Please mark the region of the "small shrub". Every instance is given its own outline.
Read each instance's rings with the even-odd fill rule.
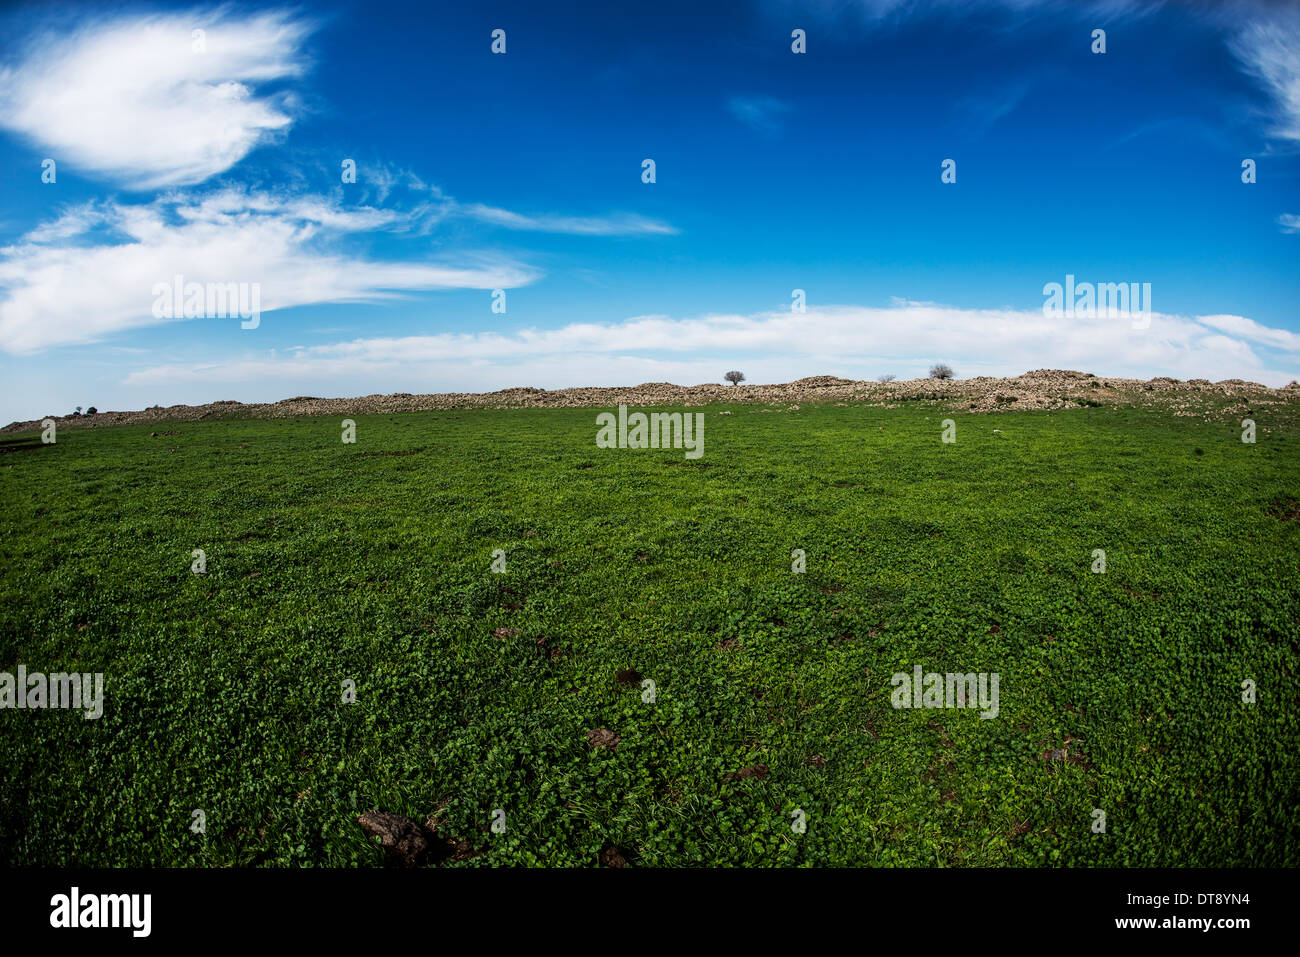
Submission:
[[[954,373],[951,367],[944,363],[937,363],[929,370],[929,377],[941,380],[948,380],[954,378]]]

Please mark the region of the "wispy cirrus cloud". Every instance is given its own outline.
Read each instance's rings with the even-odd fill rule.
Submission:
[[[455,205],[455,212],[482,222],[516,230],[597,236],[672,235],[680,232],[668,223],[630,213],[617,213],[601,217],[577,217],[551,214],[541,215],[527,215],[481,204]]]
[[[1269,133],[1277,138],[1294,144],[1300,142],[1300,9],[1265,6],[1247,8],[1252,12],[1228,45],[1247,72],[1258,81],[1270,98]]]
[[[954,110],[961,123],[976,137],[983,136],[1001,119],[1010,114],[1018,107],[1030,90],[1031,84],[1027,81],[1020,81],[986,94],[975,94],[963,97],[954,104]]]
[[[1300,215],[1294,214],[1282,214],[1276,219],[1283,232],[1288,233],[1300,233]]]
[[[957,16],[972,15],[991,10],[1001,10],[1013,14],[1029,14],[1040,11],[1048,12],[1075,11],[1081,14],[1111,16],[1127,14],[1145,15],[1163,6],[1163,0],[811,0],[767,0],[774,9],[785,11],[797,9],[823,20],[837,20],[846,16],[853,16],[870,26],[932,15]]]
[[[307,21],[279,11],[241,17],[218,11],[96,20],[69,34],[44,33],[30,41],[15,62],[0,69],[0,125],[33,141],[59,162],[130,188],[142,190],[199,183],[234,166],[253,149],[285,132],[292,125],[299,101],[286,89],[261,90],[303,75],[308,65],[302,45],[314,27]],[[193,31],[204,30],[199,44]]]
[[[518,231],[598,237],[667,236],[679,235],[680,230],[668,222],[625,211],[582,216],[560,213],[525,213],[477,202],[462,202],[436,185],[428,182],[411,170],[380,161],[358,163],[356,184],[348,188],[357,190],[358,203],[403,207],[412,210],[413,227],[425,232],[444,220],[458,219],[488,226]]]
[[[1230,0],[1224,3],[1196,2],[1185,4],[1185,13],[1211,24],[1223,33],[1228,46],[1246,73],[1257,81],[1270,99],[1269,134],[1290,143],[1300,142],[1300,7],[1268,0]],[[996,10],[1013,17],[1031,17],[1041,13],[1062,13],[1096,17],[1145,17],[1171,6],[1162,0],[1083,0],[1074,4],[1055,0],[848,0],[816,0],[810,5],[797,4],[821,21],[840,21],[849,15],[872,29],[932,16],[965,17]],[[797,5],[791,0],[766,0],[773,9],[787,11]]]
[[[728,111],[740,122],[756,132],[766,135],[774,135],[782,129],[784,117],[792,108],[790,104],[774,97],[762,95],[740,95],[730,97],[726,104]]]

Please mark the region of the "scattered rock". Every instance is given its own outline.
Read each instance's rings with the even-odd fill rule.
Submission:
[[[1062,762],[1078,765],[1087,769],[1093,767],[1076,747],[1073,751],[1070,746],[1077,740],[1072,736],[1068,736],[1062,747],[1052,747],[1046,749],[1038,755],[1038,760],[1044,761],[1049,764]]]
[[[684,387],[661,381],[629,387],[584,387],[552,391],[527,386],[488,393],[397,394],[334,399],[300,396],[273,403],[245,404],[229,400],[198,406],[153,407],[142,411],[102,413],[92,416],[53,417],[58,424],[97,429],[120,424],[196,421],[237,415],[253,418],[336,416],[483,408],[615,408],[619,406],[698,406],[725,403],[796,408],[795,403],[814,401],[894,407],[901,401],[931,401],[978,413],[1009,409],[1077,409],[1087,405],[1120,404],[1167,407],[1171,409],[1205,408],[1205,398],[1234,397],[1254,405],[1293,402],[1300,398],[1300,385],[1294,382],[1279,390],[1236,379],[1211,383],[1202,379],[1185,382],[1162,376],[1146,382],[1132,379],[1099,379],[1088,374],[1069,370],[1036,369],[1014,378],[920,379],[885,384],[826,376],[809,377],[791,383],[729,387],[717,382]],[[40,419],[6,425],[0,432],[40,431]]]
[[[620,736],[606,728],[598,728],[587,732],[587,740],[592,747],[603,748],[615,752],[621,740]]]
[[[807,377],[790,383],[791,386],[799,386],[806,389],[828,388],[838,386],[846,386],[858,384],[852,380],[826,375],[821,376]]]
[[[600,853],[600,862],[602,866],[614,868],[624,868],[628,866],[627,862],[621,850],[616,846],[611,844],[607,844]]]
[[[382,847],[392,860],[405,867],[414,867],[435,862],[450,855],[457,848],[454,843],[440,837],[428,827],[402,815],[378,811],[372,811],[360,815],[356,821],[368,836],[378,836]]]

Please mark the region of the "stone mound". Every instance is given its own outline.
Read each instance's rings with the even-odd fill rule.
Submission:
[[[1282,390],[1234,379],[1210,384],[1204,379],[1183,383],[1165,376],[1146,381],[1118,378],[1099,379],[1090,373],[1067,370],[1038,369],[1013,378],[934,379],[924,378],[880,384],[827,375],[808,377],[785,384],[750,384],[738,387],[709,382],[687,387],[665,382],[647,382],[634,387],[587,387],[551,390],[533,387],[516,387],[488,393],[395,394],[329,399],[301,396],[272,403],[244,404],[232,399],[199,406],[151,407],[142,411],[52,416],[60,428],[108,427],[114,425],[207,420],[236,414],[241,417],[276,418],[473,409],[569,408],[609,409],[619,405],[695,407],[718,403],[783,407],[783,411],[797,411],[799,402],[832,402],[838,405],[864,404],[893,409],[903,402],[926,402],[957,411],[982,412],[1033,410],[1068,410],[1103,405],[1135,405],[1165,409],[1176,415],[1235,415],[1236,405],[1223,406],[1223,398],[1253,406],[1300,402],[1300,385],[1294,382]],[[41,419],[8,424],[0,432],[40,431]]]
[[[856,381],[827,375],[802,378],[789,383],[789,387],[808,388],[819,388],[854,385]]]

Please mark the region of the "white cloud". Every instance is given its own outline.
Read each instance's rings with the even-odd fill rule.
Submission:
[[[977,137],[985,135],[999,120],[1013,112],[1025,98],[1032,85],[1026,80],[1022,80],[1003,87],[989,94],[973,94],[959,99],[954,105],[954,112],[961,123]]]
[[[1266,327],[1248,318],[1232,315],[1197,316],[1196,321],[1210,328],[1216,329],[1241,339],[1288,352],[1300,354],[1300,334],[1285,330]]]
[[[453,209],[460,214],[491,224],[518,230],[599,236],[656,235],[675,235],[679,231],[669,224],[634,214],[620,213],[605,217],[579,217],[552,215],[531,216],[480,204],[454,205]]]
[[[341,187],[328,195],[259,191],[228,185],[198,191],[173,188],[149,203],[131,204],[108,200],[66,207],[52,220],[29,231],[15,245],[0,248],[0,350],[24,354],[50,347],[99,341],[113,333],[159,323],[152,313],[154,286],[181,274],[188,283],[259,283],[262,312],[302,305],[377,300],[415,291],[455,288],[514,288],[534,281],[541,273],[504,256],[481,253],[437,260],[374,262],[345,255],[339,242],[351,234],[402,233],[421,238],[449,216],[513,229],[595,236],[673,235],[678,231],[669,224],[625,212],[606,217],[528,216],[480,204],[462,204],[408,173],[377,166],[366,170],[390,205],[343,204]]]
[[[871,25],[884,21],[934,15],[950,17],[974,14],[986,10],[1003,10],[1013,13],[1028,13],[1041,9],[1093,16],[1144,15],[1162,7],[1162,0],[810,0],[768,0],[774,10],[807,12],[823,20],[838,19],[848,13],[856,14],[860,19]]]
[[[379,262],[348,256],[337,247],[349,233],[406,229],[420,214],[360,207],[345,208],[327,197],[244,192],[233,187],[197,198],[174,193],[146,204],[127,205],[113,202],[67,210],[53,223],[30,233],[15,246],[0,248],[0,349],[13,353],[27,353],[53,346],[97,341],[116,332],[162,322],[153,315],[153,286],[180,274],[188,282],[259,283],[262,312],[309,304],[372,301],[415,291],[460,288],[488,289],[517,287],[535,280],[539,274],[529,267],[492,254],[463,255],[455,259]],[[89,229],[108,233],[110,240],[78,245]]]
[[[1263,8],[1250,18],[1230,43],[1230,47],[1248,73],[1257,79],[1271,98],[1273,109],[1271,133],[1278,138],[1300,144],[1300,10]]]
[[[798,314],[782,311],[749,315],[716,315],[687,319],[647,316],[612,324],[576,323],[555,329],[363,339],[299,348],[289,355],[208,363],[160,365],[130,373],[126,386],[157,386],[198,381],[214,384],[283,382],[286,396],[303,384],[338,395],[340,382],[360,391],[486,391],[515,384],[550,388],[669,379],[684,384],[717,380],[724,368],[741,367],[752,381],[782,381],[804,375],[828,373],[866,379],[888,371],[906,378],[918,376],[935,360],[950,361],[961,376],[1011,375],[1046,366],[1145,379],[1161,373],[1181,378],[1244,378],[1280,386],[1296,377],[1300,364],[1300,337],[1234,315],[1193,318],[1154,314],[1148,329],[1134,329],[1128,319],[1048,317],[1040,311],[972,310],[926,303],[898,302],[890,307],[833,306]],[[1250,343],[1282,351],[1265,359]]]
[[[783,116],[793,108],[789,104],[772,96],[733,96],[727,102],[727,108],[737,120],[756,132],[766,135],[774,135],[782,129]]]
[[[300,76],[307,66],[301,45],[312,28],[306,22],[276,11],[240,18],[227,14],[174,14],[96,22],[73,33],[43,36],[30,44],[16,65],[0,70],[0,125],[32,139],[54,159],[137,189],[198,183],[233,166],[255,147],[289,129],[295,100],[286,92],[259,94],[256,87]],[[205,30],[205,52],[194,52],[192,34],[195,29]]]
[[[87,202],[78,205],[67,207],[52,221],[41,225],[24,235],[21,241],[29,243],[54,243],[85,235],[106,222],[105,212],[95,202]]]
[[[1277,221],[1284,233],[1296,233],[1300,232],[1300,215],[1294,214],[1283,214],[1278,217]]]

